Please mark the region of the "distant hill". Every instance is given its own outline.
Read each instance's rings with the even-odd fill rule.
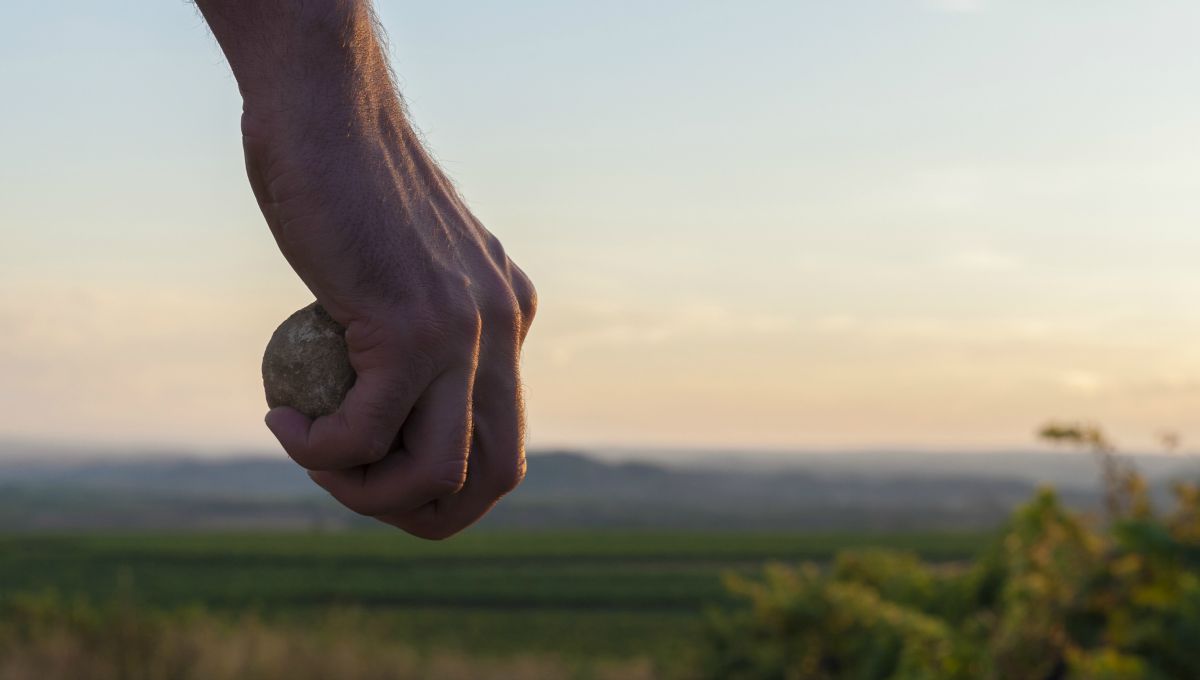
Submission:
[[[989,456],[974,454],[798,454],[786,462],[732,455],[691,465],[605,460],[573,452],[545,452],[531,455],[527,480],[483,521],[482,527],[540,529],[587,528],[642,528],[760,530],[858,530],[971,529],[996,525],[1017,505],[1031,495],[1039,479],[1052,479],[1073,506],[1088,508],[1096,505],[1094,460],[1084,454],[1020,453]],[[77,451],[18,450],[10,446],[0,452],[0,531],[84,530],[329,529],[372,525],[372,521],[345,511],[310,482],[304,472],[284,457],[199,458],[170,453],[96,457]],[[1198,465],[1175,458],[1137,459],[1156,479],[1195,473]]]
[[[1090,453],[1065,450],[1004,450],[961,452],[894,449],[838,451],[761,452],[757,451],[691,452],[648,449],[587,452],[608,460],[641,460],[660,461],[668,465],[672,459],[683,459],[690,468],[774,471],[810,470],[821,474],[882,476],[891,475],[938,478],[951,477],[975,477],[1016,479],[1035,483],[1083,489],[1094,489],[1098,480],[1096,462]],[[1172,455],[1140,453],[1128,457],[1149,478],[1161,480],[1200,473],[1200,455],[1180,454]]]
[[[1033,491],[1034,484],[1014,479],[951,476],[939,478],[904,475],[871,476],[802,469],[758,470],[666,467],[639,462],[605,463],[579,454],[557,453],[532,457],[526,482],[487,519],[491,524],[534,527],[573,526],[612,527],[803,530],[833,529],[972,528],[994,524]]]

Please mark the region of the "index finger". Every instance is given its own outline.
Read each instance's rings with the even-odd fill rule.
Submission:
[[[289,456],[302,467],[311,470],[332,470],[368,464],[381,460],[389,452],[414,404],[433,379],[428,367],[430,362],[412,360],[411,355],[407,362],[399,357],[394,362],[360,371],[356,381],[335,413],[312,420],[290,407],[277,407],[267,414],[266,423]]]

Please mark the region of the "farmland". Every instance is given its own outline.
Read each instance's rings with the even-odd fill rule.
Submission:
[[[0,602],[8,603],[35,596],[66,602],[126,602],[140,610],[162,613],[199,611],[223,621],[251,615],[273,627],[313,627],[350,611],[357,624],[418,651],[455,650],[489,658],[542,653],[581,662],[641,658],[665,666],[687,655],[701,633],[706,608],[726,602],[722,574],[755,571],[768,561],[826,560],[845,548],[872,546],[910,550],[931,561],[958,561],[974,553],[989,537],[985,534],[819,534],[652,532],[473,532],[442,543],[421,542],[395,532],[363,531],[342,533],[259,533],[19,535],[0,537]]]

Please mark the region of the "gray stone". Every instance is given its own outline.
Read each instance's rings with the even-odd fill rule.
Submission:
[[[357,375],[349,362],[344,330],[319,304],[315,302],[294,313],[277,328],[268,344],[263,358],[262,369],[266,399],[269,407],[289,406],[312,418],[334,413],[354,383]]]

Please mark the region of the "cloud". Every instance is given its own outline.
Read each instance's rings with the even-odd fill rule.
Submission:
[[[685,304],[665,311],[627,308],[609,303],[576,303],[576,312],[580,318],[575,320],[570,330],[555,333],[554,329],[541,329],[557,364],[568,364],[578,353],[599,348],[660,346],[672,342],[686,341],[693,342],[699,338],[724,338],[751,335],[770,335],[790,332],[799,328],[799,322],[789,315],[738,311],[719,305],[704,303]]]
[[[1104,388],[1106,382],[1103,377],[1090,371],[1078,370],[1070,370],[1062,373],[1059,377],[1059,383],[1066,391],[1086,396],[1094,396]]]

